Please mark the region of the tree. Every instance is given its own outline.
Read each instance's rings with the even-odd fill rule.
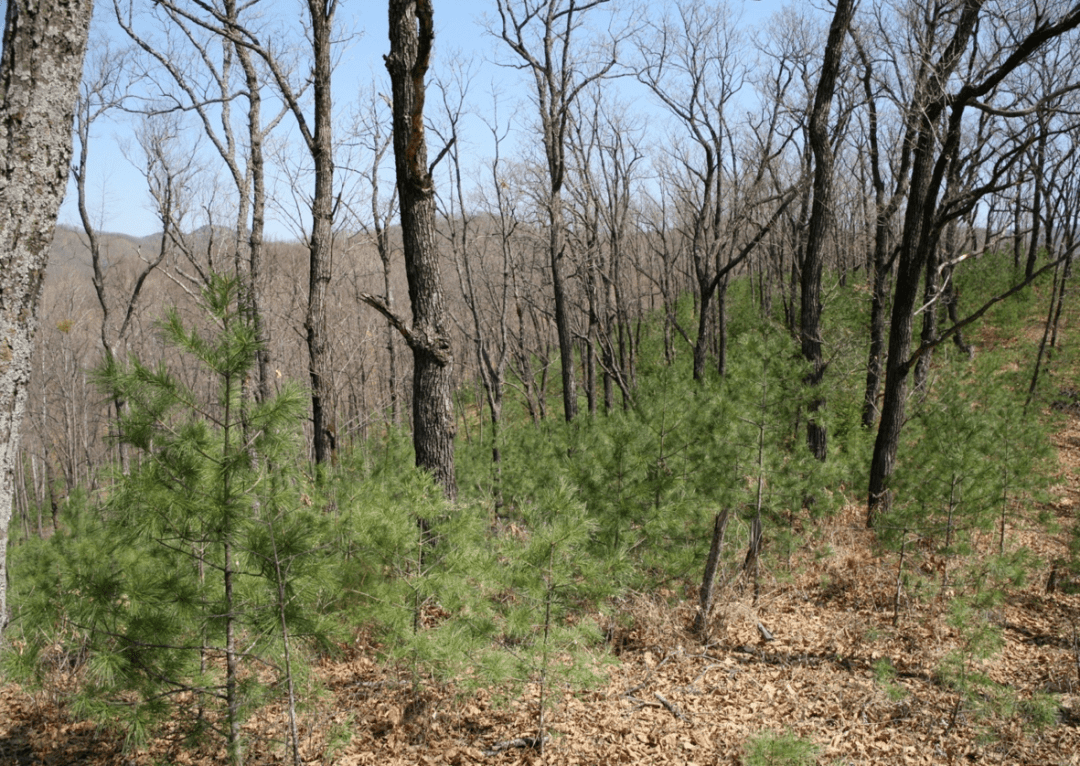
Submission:
[[[597,403],[597,360],[602,370],[605,410],[610,412],[614,405],[614,384],[619,386],[624,407],[629,407],[632,400],[630,388],[633,371],[633,340],[627,308],[625,264],[631,241],[633,203],[642,171],[641,125],[626,117],[628,106],[606,95],[601,83],[597,83],[572,123],[573,183],[570,188],[574,226],[569,236],[575,240],[575,248],[583,262],[578,270],[583,271],[588,311],[588,329],[585,342],[587,398],[590,412],[595,414]]]
[[[7,566],[6,553],[21,422],[26,402],[39,300],[58,210],[65,192],[72,150],[73,109],[79,86],[91,18],[92,0],[41,0],[35,4],[24,0],[8,0],[0,66],[0,122],[4,126],[0,164],[0,631],[6,623]]]
[[[141,293],[148,277],[165,259],[167,238],[164,231],[158,253],[150,259],[144,259],[142,268],[130,286],[124,285],[126,294],[118,305],[107,286],[108,265],[103,255],[101,237],[91,218],[87,203],[87,185],[90,138],[92,124],[112,109],[121,107],[127,95],[124,74],[127,69],[126,52],[114,53],[106,46],[92,56],[92,68],[84,77],[76,107],[75,132],[78,142],[78,154],[71,168],[76,188],[78,209],[91,259],[93,285],[102,314],[100,338],[107,359],[118,359],[127,341]],[[122,437],[117,443],[122,472],[129,472],[129,449]],[[117,424],[123,416],[124,402],[115,400]],[[139,137],[144,149],[148,148],[142,139],[149,133],[141,132]],[[114,307],[121,318],[118,323],[112,314]]]
[[[380,192],[384,160],[392,145],[393,131],[386,124],[391,116],[385,113],[391,107],[389,98],[372,88],[363,92],[361,98],[366,102],[359,107],[356,133],[359,142],[370,158],[368,164],[360,172],[370,193],[370,220],[365,216],[356,216],[375,248],[382,266],[384,294],[382,299],[389,310],[394,311],[395,303],[392,282],[392,265],[395,254],[390,237],[390,223],[397,214],[398,197],[396,184],[392,185],[389,195],[384,197]],[[400,387],[396,338],[396,331],[391,323],[387,323],[388,378],[390,402],[390,421],[395,425],[400,422]]]
[[[443,294],[435,235],[436,215],[432,171],[447,149],[428,167],[424,120],[425,82],[434,36],[431,0],[389,0],[389,35],[391,48],[385,62],[391,78],[393,95],[393,138],[404,255],[412,314],[411,325],[392,312],[382,299],[366,294],[362,299],[385,315],[404,337],[413,354],[413,437],[416,465],[429,471],[451,501],[457,494],[453,449],[454,431],[450,385],[454,359],[450,341],[448,317]]]
[[[588,0],[582,4],[574,0],[498,0],[499,26],[493,31],[522,62],[519,66],[533,74],[534,96],[537,102],[547,172],[544,204],[548,219],[548,249],[562,374],[564,414],[567,421],[574,420],[578,410],[575,373],[574,338],[570,320],[570,301],[564,262],[566,254],[563,191],[567,172],[566,147],[573,105],[584,89],[592,83],[607,77],[616,63],[618,38],[594,55],[583,54],[577,41],[582,29],[582,14],[606,4],[611,0]]]
[[[333,451],[336,427],[329,407],[330,363],[326,324],[326,299],[332,272],[334,205],[334,166],[332,104],[332,34],[338,0],[307,0],[312,69],[299,86],[293,83],[282,59],[274,46],[264,43],[256,30],[241,23],[237,14],[243,8],[228,0],[222,8],[196,1],[194,10],[172,0],[160,0],[155,4],[164,9],[175,19],[193,23],[229,41],[233,46],[252,52],[264,62],[286,109],[291,112],[314,166],[314,189],[310,199],[311,229],[307,237],[308,259],[308,296],[304,324],[309,355],[314,453],[317,464],[329,460]],[[259,128],[260,97],[249,94],[249,122],[253,156],[259,170],[253,177],[254,189],[259,192],[262,181],[261,148],[265,130]],[[239,54],[248,89],[257,84],[258,75],[247,55]],[[261,247],[262,218],[258,207],[252,226],[253,245]],[[314,103],[310,113],[301,97],[310,84]]]
[[[803,356],[814,366],[809,382],[813,387],[820,384],[825,370],[820,329],[821,311],[821,282],[824,241],[827,235],[827,218],[831,206],[834,158],[827,125],[841,64],[844,44],[854,9],[854,0],[838,0],[827,40],[819,83],[815,95],[808,128],[809,143],[814,159],[813,197],[801,273],[800,335]],[[827,435],[825,426],[812,419],[807,422],[809,448],[820,461],[827,457]],[[824,402],[819,397],[810,404],[811,413],[819,410]]]
[[[26,611],[40,617],[27,653],[33,657],[60,623],[79,631],[79,641],[89,660],[84,682],[73,697],[80,712],[121,727],[136,742],[163,721],[221,733],[232,764],[243,764],[243,721],[266,696],[265,678],[288,697],[292,763],[299,764],[294,685],[300,642],[326,644],[318,600],[326,585],[324,548],[331,519],[302,497],[313,489],[295,471],[305,397],[297,385],[286,385],[278,396],[254,404],[244,389],[256,363],[258,339],[244,312],[239,279],[212,274],[202,294],[208,331],[187,326],[173,308],[157,326],[164,343],[179,354],[172,365],[105,359],[96,375],[110,397],[127,401],[121,433],[141,458],[92,513],[72,511],[69,531],[55,535],[48,543],[56,559],[48,586],[24,597],[31,603],[40,598],[48,607]],[[195,368],[194,385],[185,384],[175,370],[179,365]],[[249,663],[258,663],[260,674],[244,672]]]
[[[887,501],[888,481],[893,472],[904,417],[908,375],[921,355],[978,317],[1000,296],[911,353],[914,311],[925,266],[945,223],[969,211],[983,196],[1002,187],[1002,181],[1021,153],[1022,146],[990,147],[984,143],[972,150],[970,161],[991,164],[990,176],[974,189],[965,190],[952,198],[938,198],[951,160],[960,147],[965,125],[965,113],[968,107],[1001,115],[1016,115],[1011,103],[1000,107],[980,100],[998,94],[998,87],[1044,45],[1080,26],[1080,5],[1075,5],[1054,19],[1037,11],[1015,19],[995,18],[986,20],[988,27],[1008,29],[1012,44],[996,46],[989,53],[965,55],[980,25],[985,3],[981,0],[967,0],[961,6],[942,10],[927,21],[936,27],[926,39],[945,38],[939,51],[923,50],[921,64],[929,72],[913,95],[911,114],[916,114],[911,166],[910,193],[899,247],[882,412],[870,469],[867,526],[873,526],[876,511]],[[966,60],[969,69],[957,72]]]
[[[177,45],[168,34],[157,40],[136,29],[132,5],[125,10],[114,0],[114,11],[119,26],[149,58],[168,74],[167,79],[154,81],[158,88],[144,108],[151,116],[174,111],[194,113],[208,140],[223,162],[236,191],[232,252],[236,273],[244,275],[245,287],[240,296],[246,315],[262,341],[258,354],[258,381],[254,392],[261,400],[270,397],[269,331],[262,300],[263,237],[266,201],[263,141],[284,115],[284,110],[264,126],[262,119],[262,91],[265,75],[256,68],[252,51],[234,39],[224,39],[213,23],[221,23],[229,33],[239,29],[239,11],[234,0],[225,0],[222,8],[208,16],[192,16],[164,3],[157,12],[165,15],[166,27],[180,30],[183,43]],[[246,141],[238,140],[232,117],[237,61],[240,65],[243,81],[242,93],[247,102]],[[165,87],[170,79],[175,87]]]
[[[738,154],[737,130],[729,115],[746,76],[742,44],[731,11],[723,5],[708,9],[683,1],[676,8],[677,19],[665,18],[647,28],[636,40],[639,60],[637,78],[648,87],[687,134],[687,143],[672,150],[672,164],[679,168],[678,195],[682,235],[690,252],[697,291],[698,333],[694,345],[693,377],[700,382],[705,374],[712,302],[715,298],[720,319],[719,370],[723,374],[726,362],[725,300],[729,277],[750,255],[795,197],[795,186],[771,196],[763,195],[765,177],[774,172],[772,165],[788,142],[774,145],[777,110],[768,110],[768,125],[752,157],[744,164]],[[766,223],[752,221],[755,211],[776,202]],[[747,227],[757,229],[751,237],[744,231]]]

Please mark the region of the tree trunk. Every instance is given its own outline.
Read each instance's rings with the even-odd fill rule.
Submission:
[[[434,35],[431,0],[389,0],[389,34],[391,49],[386,61],[393,88],[393,126],[396,174],[399,192],[403,246],[413,321],[406,337],[414,357],[413,416],[414,442],[417,466],[430,471],[448,499],[455,500],[457,492],[454,464],[454,424],[451,406],[451,378],[453,362],[447,315],[442,290],[435,233],[434,189],[427,159],[423,112],[426,86],[424,80],[428,68]]]
[[[569,317],[569,301],[563,268],[564,250],[562,197],[560,188],[555,188],[551,191],[549,218],[549,251],[554,297],[555,321],[559,345],[565,421],[570,422],[576,417],[578,410],[576,384],[573,335]]]
[[[886,491],[888,479],[893,471],[903,419],[914,309],[929,248],[927,225],[924,208],[930,195],[930,177],[935,139],[933,126],[927,118],[920,132],[917,146],[897,273],[890,330],[883,405],[871,464],[867,520],[867,527],[873,526],[874,515],[879,505],[887,505]]]
[[[719,282],[716,292],[717,314],[717,370],[720,377],[726,377],[726,369],[728,342],[727,319],[727,299],[728,279],[726,275]]]
[[[878,412],[877,403],[877,396],[880,386],[883,364],[883,355],[885,344],[885,324],[886,284],[889,272],[889,268],[886,262],[886,252],[887,224],[879,220],[877,226],[878,230],[875,240],[872,271],[872,289],[870,323],[870,345],[868,355],[867,373],[862,412],[862,423],[865,428],[871,428],[875,424]]]
[[[828,216],[831,204],[834,159],[827,126],[847,32],[852,17],[854,0],[838,0],[829,33],[822,68],[808,127],[809,141],[814,158],[813,196],[800,281],[800,333],[802,354],[813,367],[807,382],[814,388],[821,383],[825,370],[820,332],[821,305],[821,284],[824,243],[828,227]],[[808,445],[817,459],[825,460],[827,453],[827,434],[825,426],[817,422],[811,414],[807,427]],[[824,405],[823,397],[815,397],[809,407],[812,414]]]
[[[1044,124],[1044,117],[1040,110],[1038,122],[1040,130],[1037,142],[1035,160],[1033,164],[1034,186],[1032,205],[1032,224],[1030,241],[1025,268],[1025,279],[1031,279],[1035,268],[1039,245],[1042,201],[1044,189],[1044,175],[1046,163],[1047,130]]]
[[[920,354],[909,357],[914,309],[924,268],[931,249],[936,246],[938,219],[938,198],[947,164],[959,149],[965,106],[990,91],[1045,43],[1080,26],[1080,8],[1073,7],[1054,23],[1040,24],[1024,37],[1001,65],[977,84],[965,83],[956,93],[947,94],[946,87],[960,62],[976,27],[983,4],[980,0],[967,0],[960,9],[951,39],[926,82],[939,92],[924,93],[913,106],[918,117],[918,137],[915,143],[909,196],[899,254],[889,345],[883,408],[871,465],[868,497],[867,526],[873,526],[876,512],[887,503],[888,481],[893,471],[903,422],[908,372]],[[949,112],[940,152],[936,151],[940,120],[947,107]]]
[[[59,206],[66,188],[72,149],[73,108],[79,86],[92,8],[92,0],[40,1],[8,0],[0,70],[0,119],[3,125],[0,159],[0,632],[6,624],[7,567],[6,553],[14,490],[15,465],[18,458],[20,425],[26,403],[39,299]]]
[[[333,175],[331,63],[331,36],[335,3],[325,3],[309,0],[313,49],[314,133],[311,148],[315,172],[315,186],[312,204],[312,231],[309,240],[309,292],[305,326],[309,357],[313,426],[313,443],[316,463],[323,463],[331,458],[334,447],[333,440],[335,428],[329,405],[329,353],[326,335],[326,294],[332,274]]]
[[[263,145],[264,131],[261,121],[261,84],[249,50],[241,45],[234,45],[244,73],[249,103],[248,114],[249,164],[252,182],[251,213],[251,226],[248,236],[247,303],[248,319],[259,342],[259,348],[256,354],[258,377],[257,395],[260,402],[268,401],[272,395],[270,376],[270,329],[265,317],[261,284],[266,199]]]
[[[924,271],[924,280],[922,328],[920,338],[922,344],[930,344],[936,339],[938,328],[938,307],[936,301],[939,289],[938,268],[941,258],[937,247],[933,246],[928,249]],[[916,392],[926,385],[933,353],[930,349],[919,356],[914,368],[914,384]]]
[[[709,329],[709,322],[711,303],[714,291],[710,284],[711,280],[710,275],[702,273],[699,268],[698,273],[698,280],[699,288],[697,296],[698,300],[698,330],[693,349],[693,379],[698,382],[703,382],[705,375],[710,335]]]
[[[702,584],[699,593],[699,611],[695,618],[693,628],[694,632],[703,636],[707,635],[708,627],[708,619],[711,612],[715,594],[715,579],[720,560],[727,525],[729,520],[730,509],[725,509],[715,515],[713,534],[704,572]]]

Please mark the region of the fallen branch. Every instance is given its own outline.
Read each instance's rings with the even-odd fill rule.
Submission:
[[[485,756],[489,756],[496,755],[507,750],[518,748],[537,748],[551,739],[546,735],[542,738],[531,736],[520,737],[495,743],[490,749],[482,751]]]
[[[655,698],[670,712],[678,719],[689,722],[688,718],[682,714],[682,712],[659,693],[654,691]]]
[[[714,663],[709,665],[696,676],[690,683],[683,687],[683,688],[688,690],[693,689],[698,681],[710,671],[716,668],[723,667],[723,665]]]
[[[651,669],[642,682],[623,693],[623,696],[630,696],[641,689],[646,686],[654,674],[658,670],[670,659],[672,655],[668,654],[652,669]]]

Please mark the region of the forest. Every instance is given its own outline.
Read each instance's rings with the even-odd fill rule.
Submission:
[[[9,0],[0,81],[7,159],[0,187],[0,761],[22,764],[715,763],[1071,763],[1080,745],[1080,362],[1070,341],[1080,316],[1070,288],[1080,221],[1080,4],[1058,0],[841,0],[812,4],[595,0],[485,0],[471,22],[476,55],[442,45],[441,0],[388,0],[377,65],[360,79],[344,64],[359,33],[336,1],[135,0],[100,3]],[[108,207],[146,199],[154,234],[110,232]],[[122,159],[139,176],[139,189],[111,189],[100,168]]]

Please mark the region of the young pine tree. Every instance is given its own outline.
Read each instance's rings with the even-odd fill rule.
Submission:
[[[158,327],[165,343],[198,364],[197,383],[188,386],[164,364],[152,368],[134,360],[124,365],[111,360],[98,373],[102,389],[130,404],[120,431],[137,456],[129,476],[121,476],[94,519],[79,525],[79,535],[57,534],[51,543],[61,550],[49,590],[38,593],[36,612],[40,626],[76,634],[88,657],[77,699],[78,712],[123,729],[131,741],[139,742],[164,718],[187,720],[193,731],[216,731],[224,737],[231,763],[243,763],[241,724],[254,707],[277,687],[289,695],[291,761],[297,761],[294,681],[299,669],[298,643],[327,637],[317,609],[324,566],[319,550],[328,532],[322,515],[300,502],[301,480],[293,468],[302,454],[298,435],[305,402],[299,389],[288,385],[274,398],[258,404],[243,395],[258,345],[253,328],[236,312],[236,281],[216,276],[203,294],[207,329],[188,328],[173,309]],[[255,674],[252,664],[274,672]]]

